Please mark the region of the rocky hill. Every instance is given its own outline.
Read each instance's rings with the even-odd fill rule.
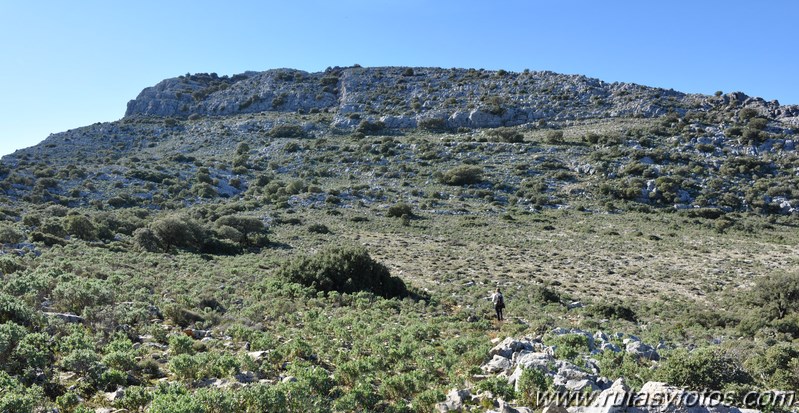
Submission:
[[[465,69],[349,67],[313,73],[282,69],[228,76],[196,74],[165,80],[131,100],[124,118],[51,135],[41,143],[0,160],[0,411],[97,412],[123,411],[171,412],[494,412],[707,412],[796,411],[796,405],[771,399],[799,390],[799,232],[799,154],[796,149],[798,108],[734,93],[706,96],[545,72],[518,73]],[[504,321],[496,321],[489,297],[500,286],[507,304]],[[686,403],[704,389],[724,397],[724,406],[711,399]],[[601,400],[618,395],[626,404],[609,406]],[[659,396],[677,402],[669,406],[647,402]]]

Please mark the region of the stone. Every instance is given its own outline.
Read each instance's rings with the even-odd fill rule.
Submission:
[[[621,350],[616,344],[608,342],[601,343],[600,350],[604,351],[608,351],[608,350],[613,352],[616,353],[620,352]]]
[[[548,366],[554,361],[554,357],[552,355],[545,352],[521,352],[515,359],[515,365],[525,368],[537,368],[545,372],[548,372]]]
[[[588,379],[583,379],[579,380],[568,380],[565,385],[565,390],[575,392],[580,392],[587,389],[591,391],[595,391],[600,389],[598,385],[592,381]]]
[[[594,337],[595,341],[605,342],[609,342],[611,340],[610,339],[605,333],[601,331],[596,331],[593,337]]]
[[[627,343],[626,348],[626,352],[645,359],[655,361],[660,361],[660,356],[654,348],[639,341],[632,341]]]
[[[436,407],[439,412],[458,412],[462,410],[466,400],[471,398],[471,392],[467,389],[452,389],[446,396],[446,400],[443,402],[437,404]]]
[[[489,352],[489,356],[499,355],[506,358],[511,358],[514,353],[524,350],[533,350],[533,345],[530,341],[522,340],[517,340],[511,337],[508,337],[493,347]]]
[[[287,376],[283,378],[282,378],[281,382],[286,383],[293,382],[297,382],[297,378],[293,376]]]

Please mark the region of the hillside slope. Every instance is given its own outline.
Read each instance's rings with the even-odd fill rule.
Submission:
[[[225,77],[201,73],[162,81],[130,102],[125,118],[54,134],[40,144],[1,158],[0,166],[0,411],[120,409],[155,412],[234,412],[275,411],[331,412],[532,411],[536,391],[563,392],[666,389],[658,380],[694,390],[724,391],[735,406],[775,409],[743,401],[748,391],[799,391],[799,261],[795,257],[799,220],[799,159],[796,148],[796,109],[737,93],[704,96],[551,73],[422,68],[349,68],[311,73],[282,69]],[[488,297],[499,286],[506,296],[506,322],[495,322]]]

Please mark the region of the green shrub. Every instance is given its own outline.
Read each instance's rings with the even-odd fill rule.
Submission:
[[[127,388],[126,388],[122,398],[115,401],[114,406],[121,409],[125,409],[129,411],[143,411],[146,406],[153,400],[153,392],[144,387],[138,386],[132,386]]]
[[[538,405],[538,396],[539,392],[545,392],[551,389],[553,382],[552,378],[547,375],[539,369],[535,368],[528,368],[524,370],[519,378],[518,389],[516,393],[516,398],[521,401],[527,406],[538,408],[543,406]]]
[[[414,215],[412,206],[408,204],[404,203],[400,203],[390,206],[387,212],[387,217],[393,217],[400,218],[404,216],[412,217]]]
[[[169,336],[169,349],[171,354],[175,355],[186,354],[193,355],[194,351],[193,347],[194,341],[192,338],[184,334],[176,334]]]
[[[170,251],[173,247],[182,248],[198,249],[202,244],[204,234],[201,226],[196,222],[190,218],[184,215],[172,215],[157,220],[151,224],[150,228],[163,247],[165,251]]]
[[[301,126],[297,125],[278,125],[272,128],[269,133],[270,136],[276,138],[301,138],[306,137],[306,132]]]
[[[501,127],[499,128],[491,129],[486,132],[486,134],[496,141],[502,142],[513,143],[520,143],[524,141],[524,135],[517,130],[512,128],[506,127]]]
[[[144,227],[146,228],[137,228],[133,233],[133,243],[139,250],[150,252],[158,252],[163,250],[160,240],[152,229]]]
[[[329,228],[326,225],[322,224],[313,224],[308,227],[308,231],[312,233],[323,234],[329,234],[330,232]]]
[[[509,384],[507,379],[503,377],[491,377],[476,384],[475,388],[481,391],[489,391],[493,394],[495,398],[501,398],[507,401],[515,399],[515,391],[513,385]]]
[[[545,142],[549,143],[550,144],[560,144],[564,142],[564,135],[562,131],[550,131],[546,134],[545,138]]]
[[[407,296],[408,292],[404,283],[401,279],[391,276],[387,268],[383,265],[373,260],[363,247],[331,246],[311,257],[302,257],[289,261],[280,268],[277,273],[281,278],[323,291],[334,291],[350,293],[360,291],[370,291],[385,298]]]
[[[385,129],[385,124],[381,121],[371,122],[367,120],[362,120],[358,125],[354,131],[365,134],[369,134],[373,135],[382,133]]]
[[[555,347],[555,356],[560,359],[574,359],[581,354],[589,352],[589,346],[588,337],[581,334],[565,334],[554,336],[547,341],[548,344]]]
[[[656,374],[660,380],[676,386],[694,390],[721,390],[729,383],[736,383],[743,384],[751,382],[751,378],[733,359],[726,355],[722,349],[717,347],[706,347],[690,351],[679,349],[670,354]]]
[[[420,129],[428,131],[437,132],[443,132],[449,130],[446,119],[438,118],[427,118],[418,121],[417,126]]]
[[[463,165],[461,166],[455,167],[444,172],[439,179],[441,183],[448,185],[460,186],[478,183],[482,181],[482,177],[483,169],[477,166],[467,165]]]
[[[61,363],[63,368],[67,370],[82,374],[85,374],[98,369],[100,366],[100,358],[95,351],[88,349],[76,349],[71,352],[62,358]]]
[[[745,364],[747,368],[754,377],[759,377],[762,381],[762,385],[767,388],[776,389],[786,391],[799,389],[799,350],[795,346],[788,343],[778,343],[768,348],[765,352],[754,356],[747,360]]]
[[[198,362],[192,355],[183,353],[185,354],[179,354],[171,357],[168,363],[168,368],[180,381],[191,381],[197,378],[201,366]]]
[[[4,224],[0,224],[0,244],[15,244],[20,242],[25,239],[25,236],[19,231],[15,228],[9,225]]]
[[[60,246],[66,245],[66,241],[62,238],[49,234],[37,231],[35,231],[30,233],[29,238],[32,242],[45,244],[47,246],[62,245]]]
[[[535,302],[544,304],[555,303],[559,303],[561,299],[560,295],[555,291],[545,286],[535,286],[532,291],[531,295],[531,299]]]
[[[95,226],[89,218],[83,215],[69,215],[66,219],[66,228],[67,233],[84,240],[95,240],[97,237],[97,230]]]
[[[214,224],[220,227],[229,227],[234,229],[239,233],[242,244],[249,245],[263,246],[269,241],[265,236],[267,229],[262,220],[256,217],[243,216],[237,215],[227,215],[217,219]],[[231,231],[227,235],[236,237]]]
[[[80,314],[86,307],[93,306],[98,306],[109,304],[113,301],[113,292],[105,282],[100,280],[77,277],[70,281],[64,281],[60,283],[53,289],[52,294],[55,305],[59,310]]]
[[[3,292],[0,292],[0,323],[12,322],[24,326],[30,325],[33,317],[33,311],[22,301],[17,298]]]
[[[602,302],[589,307],[587,312],[599,318],[611,318],[625,320],[632,322],[637,322],[637,315],[633,310],[626,306],[616,303],[606,303]]]
[[[791,313],[799,311],[799,274],[779,272],[768,276],[760,277],[757,281],[750,294],[750,300],[753,305],[764,310],[770,319],[781,319]]]

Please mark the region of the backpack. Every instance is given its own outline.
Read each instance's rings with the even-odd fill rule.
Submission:
[[[498,296],[498,298],[496,306],[499,308],[503,308],[505,307],[504,302],[504,298],[502,294],[500,293]]]

